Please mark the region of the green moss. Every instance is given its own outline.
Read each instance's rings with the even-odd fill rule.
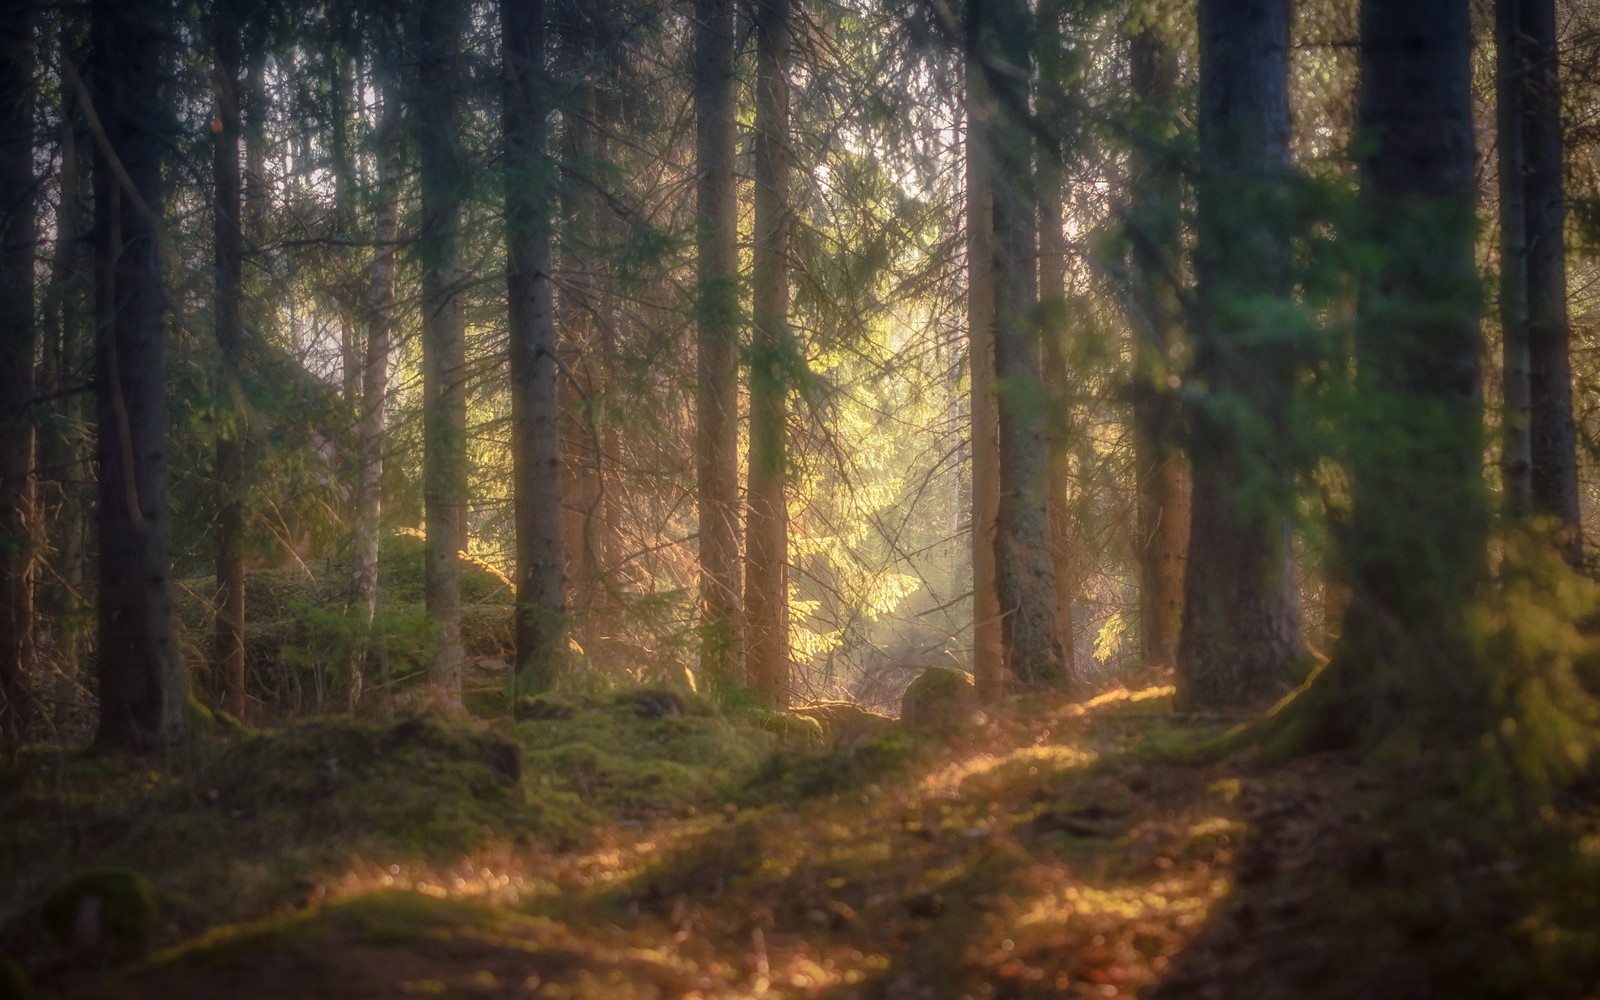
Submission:
[[[441,937],[449,938],[468,931],[487,931],[514,918],[502,911],[461,899],[440,898],[406,890],[382,890],[366,893],[320,908],[217,929],[156,956],[132,974],[136,978],[184,967],[233,968],[285,952],[312,953],[329,952],[348,945],[406,945]]]
[[[740,791],[739,801],[750,805],[810,799],[844,792],[893,777],[905,771],[919,756],[919,749],[898,732],[890,731],[853,743],[836,744],[828,749],[785,749],[770,753]]]
[[[526,749],[527,770],[535,799],[542,800],[552,792],[575,792],[591,817],[613,819],[645,812],[676,811],[701,807],[722,799],[753,773],[774,743],[771,735],[751,726],[737,725],[715,711],[708,702],[690,693],[660,687],[580,696],[543,695],[522,701],[522,710],[539,717],[518,724],[517,736]]]
[[[72,876],[46,900],[41,909],[41,919],[46,929],[61,943],[94,947],[104,942],[143,949],[154,937],[156,914],[155,897],[147,881],[137,873],[125,868],[106,867],[86,870]]]
[[[854,702],[842,701],[825,701],[795,709],[792,715],[798,719],[812,721],[820,729],[824,741],[833,744],[857,743],[888,732],[894,727],[894,721],[891,717],[869,710]]]
[[[978,705],[975,687],[971,675],[957,669],[946,667],[932,667],[925,670],[907,686],[902,698],[901,719],[907,727],[924,732],[940,732],[955,729],[967,724]]]

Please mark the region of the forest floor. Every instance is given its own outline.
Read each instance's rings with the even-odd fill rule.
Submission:
[[[1565,792],[1536,825],[1518,827],[1473,812],[1468,787],[1339,755],[1180,764],[1168,749],[1217,729],[1176,723],[1159,689],[1110,692],[1084,704],[1035,704],[942,741],[910,739],[891,725],[804,745],[686,698],[637,692],[536,704],[537,718],[517,723],[326,720],[248,734],[218,734],[159,760],[28,750],[0,772],[0,948],[24,967],[40,997],[660,997],[993,998],[1006,997],[1316,998],[1600,996],[1600,793]],[[118,934],[115,898],[78,911],[51,937],[49,894],[76,870],[123,865],[149,880],[157,904],[151,926]]]

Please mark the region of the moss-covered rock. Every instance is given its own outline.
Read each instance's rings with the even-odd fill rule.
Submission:
[[[46,900],[41,909],[41,919],[46,929],[62,944],[77,948],[96,949],[108,944],[139,949],[146,947],[155,935],[156,901],[149,883],[136,872],[125,868],[106,867],[86,870],[72,876]]]
[[[972,676],[964,671],[946,667],[930,667],[922,672],[906,689],[902,697],[901,720],[909,728],[923,732],[945,732],[965,726],[979,706]]]
[[[889,731],[894,725],[894,719],[850,701],[822,701],[796,709],[791,713],[799,719],[810,720],[821,730],[823,741],[836,745],[857,744]]]

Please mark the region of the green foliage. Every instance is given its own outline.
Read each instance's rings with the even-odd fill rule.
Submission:
[[[1555,525],[1539,525],[1504,537],[1499,584],[1473,611],[1468,626],[1476,654],[1493,667],[1495,728],[1483,734],[1484,746],[1502,751],[1514,777],[1512,786],[1539,800],[1577,778],[1591,773],[1600,744],[1600,649],[1594,627],[1600,619],[1600,583],[1568,566],[1551,540]]]

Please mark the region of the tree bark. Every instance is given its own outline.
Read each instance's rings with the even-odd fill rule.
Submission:
[[[1146,143],[1134,149],[1130,167],[1131,226],[1136,229],[1131,254],[1135,334],[1133,340],[1133,435],[1137,506],[1136,544],[1140,590],[1141,652],[1146,665],[1175,668],[1182,623],[1183,591],[1189,536],[1187,476],[1179,440],[1177,401],[1172,385],[1172,353],[1181,335],[1174,277],[1181,273],[1181,243],[1178,225],[1182,182],[1171,150],[1162,145],[1174,141],[1177,87],[1176,56],[1168,39],[1148,25],[1133,36],[1130,44],[1132,87],[1140,100]]]
[[[185,688],[176,636],[170,569],[170,506],[165,379],[164,303],[157,249],[162,208],[161,153],[165,143],[156,130],[165,119],[160,92],[165,17],[161,4],[147,0],[96,0],[91,9],[94,37],[94,104],[100,130],[95,159],[97,327],[96,398],[98,415],[99,511],[98,665],[100,709],[98,744],[139,751],[174,742],[183,735]]]
[[[1035,27],[1026,5],[1018,0],[993,0],[975,6],[975,42],[993,99],[987,134],[992,176],[995,372],[998,385],[999,499],[996,521],[996,583],[1005,661],[1010,681],[1022,687],[1070,687],[1073,679],[1062,651],[1048,510],[1049,454],[1043,406],[1041,339],[1037,315],[1037,193],[1027,85]]]
[[[1384,255],[1363,292],[1357,347],[1362,410],[1371,425],[1352,453],[1353,508],[1345,555],[1353,589],[1331,674],[1348,698],[1329,714],[1335,734],[1374,742],[1404,731],[1423,733],[1431,746],[1456,740],[1475,744],[1488,725],[1490,672],[1465,635],[1465,613],[1486,575],[1487,505],[1482,486],[1481,341],[1476,312],[1478,291],[1473,258],[1476,186],[1470,62],[1471,28],[1468,0],[1364,0],[1362,11],[1359,128],[1369,151],[1360,163],[1365,222]]]
[[[791,683],[788,634],[787,567],[788,516],[785,493],[788,380],[795,358],[792,332],[788,326],[788,259],[791,212],[789,204],[789,0],[757,0],[755,12],[757,47],[754,254],[752,281],[752,336],[750,390],[750,434],[745,593],[747,678],[771,708],[787,708]]]
[[[549,213],[552,173],[546,148],[548,108],[542,0],[502,0],[507,212],[509,339],[513,413],[514,500],[516,528],[516,651],[519,685],[535,690],[547,689],[555,678],[565,644],[565,582],[563,563],[557,348],[551,298]]]
[[[1065,144],[1059,137],[1066,131],[1065,110],[1049,89],[1062,81],[1047,78],[1035,101],[1040,122],[1056,140],[1041,145],[1037,175],[1039,240],[1038,272],[1042,344],[1042,377],[1048,401],[1046,436],[1048,447],[1047,499],[1052,563],[1054,568],[1056,616],[1063,662],[1071,673],[1075,663],[1073,613],[1073,598],[1076,590],[1075,549],[1069,506],[1071,433],[1068,398],[1071,388],[1065,346],[1070,333],[1066,305],[1067,251],[1065,232]],[[1059,6],[1045,1],[1037,11],[1042,51],[1059,52],[1062,46]]]
[[[697,489],[702,637],[701,674],[711,684],[741,682],[738,480],[738,284],[736,179],[734,172],[734,6],[732,0],[695,0],[695,85],[697,197],[697,276],[696,281],[697,361]]]
[[[55,218],[55,242],[46,312],[52,323],[43,353],[43,387],[56,395],[51,423],[39,428],[37,444],[43,481],[54,485],[54,492],[39,500],[41,535],[53,553],[53,574],[38,583],[38,605],[50,624],[56,673],[54,721],[58,731],[69,723],[85,664],[87,629],[83,621],[88,497],[83,484],[89,460],[80,430],[87,422],[85,393],[80,389],[88,380],[87,338],[82,296],[89,283],[80,210],[82,191],[79,94],[70,77],[62,74],[59,105],[61,162]],[[75,33],[61,28],[59,41],[60,65],[76,67],[83,59]]]
[[[382,107],[377,137],[377,199],[374,223],[374,247],[370,276],[366,339],[362,376],[356,495],[354,598],[363,613],[369,637],[352,658],[352,697],[358,697],[363,685],[362,676],[370,658],[370,633],[376,618],[379,594],[383,459],[386,435],[385,410],[394,324],[400,183],[402,170],[399,102],[386,80],[377,86]]]
[[[453,0],[423,0],[421,11],[417,120],[420,157],[421,218],[419,256],[422,267],[425,515],[426,525],[424,597],[427,613],[439,631],[427,676],[433,697],[449,710],[459,710],[465,653],[461,637],[460,554],[466,544],[467,465],[464,324],[461,299],[460,232],[465,171],[459,147],[458,120],[460,41],[465,25],[464,8]]]
[[[1528,326],[1528,226],[1523,127],[1525,116],[1523,94],[1527,69],[1520,39],[1521,8],[1526,0],[1497,0],[1495,7],[1498,180],[1500,238],[1499,313],[1502,332],[1502,380],[1503,414],[1501,463],[1505,511],[1511,518],[1525,518],[1533,512]]]
[[[993,703],[1006,687],[999,598],[996,589],[996,521],[999,503],[999,444],[994,362],[994,243],[988,133],[991,114],[990,99],[983,68],[975,48],[970,48],[966,60],[966,202],[968,297],[967,309],[971,419],[970,444],[972,471],[970,511],[974,634],[973,663],[975,687],[981,700]],[[977,4],[971,5],[969,17],[976,14]]]
[[[36,709],[30,686],[33,646],[34,474],[34,370],[38,331],[34,314],[34,259],[37,241],[33,135],[35,19],[32,4],[7,0],[0,2],[0,331],[0,428],[0,745],[23,741],[32,731]]]
[[[1201,318],[1195,329],[1191,388],[1204,396],[1194,412],[1189,451],[1193,478],[1190,537],[1177,668],[1177,704],[1186,710],[1246,707],[1275,699],[1289,687],[1288,665],[1302,655],[1288,513],[1292,499],[1290,475],[1281,454],[1297,367],[1294,347],[1266,325],[1289,296],[1288,210],[1283,193],[1288,165],[1289,103],[1288,99],[1289,9],[1288,0],[1202,0],[1199,10],[1201,179],[1198,188],[1197,276]]]
[[[242,275],[242,184],[239,149],[240,133],[239,75],[241,52],[240,30],[226,11],[226,5],[218,5],[213,85],[217,107],[214,134],[214,323],[220,358],[216,459],[218,506],[216,529],[216,576],[213,669],[222,708],[240,718],[245,710],[245,659],[244,636],[245,595],[244,538],[244,440],[245,416],[241,398],[240,371],[243,356]]]
[[[1525,176],[1526,249],[1530,422],[1531,496],[1533,513],[1552,517],[1560,524],[1557,541],[1569,564],[1582,564],[1582,542],[1569,349],[1570,343],[1565,256],[1565,199],[1560,77],[1554,0],[1520,0],[1520,16],[1525,68],[1522,109]]]

